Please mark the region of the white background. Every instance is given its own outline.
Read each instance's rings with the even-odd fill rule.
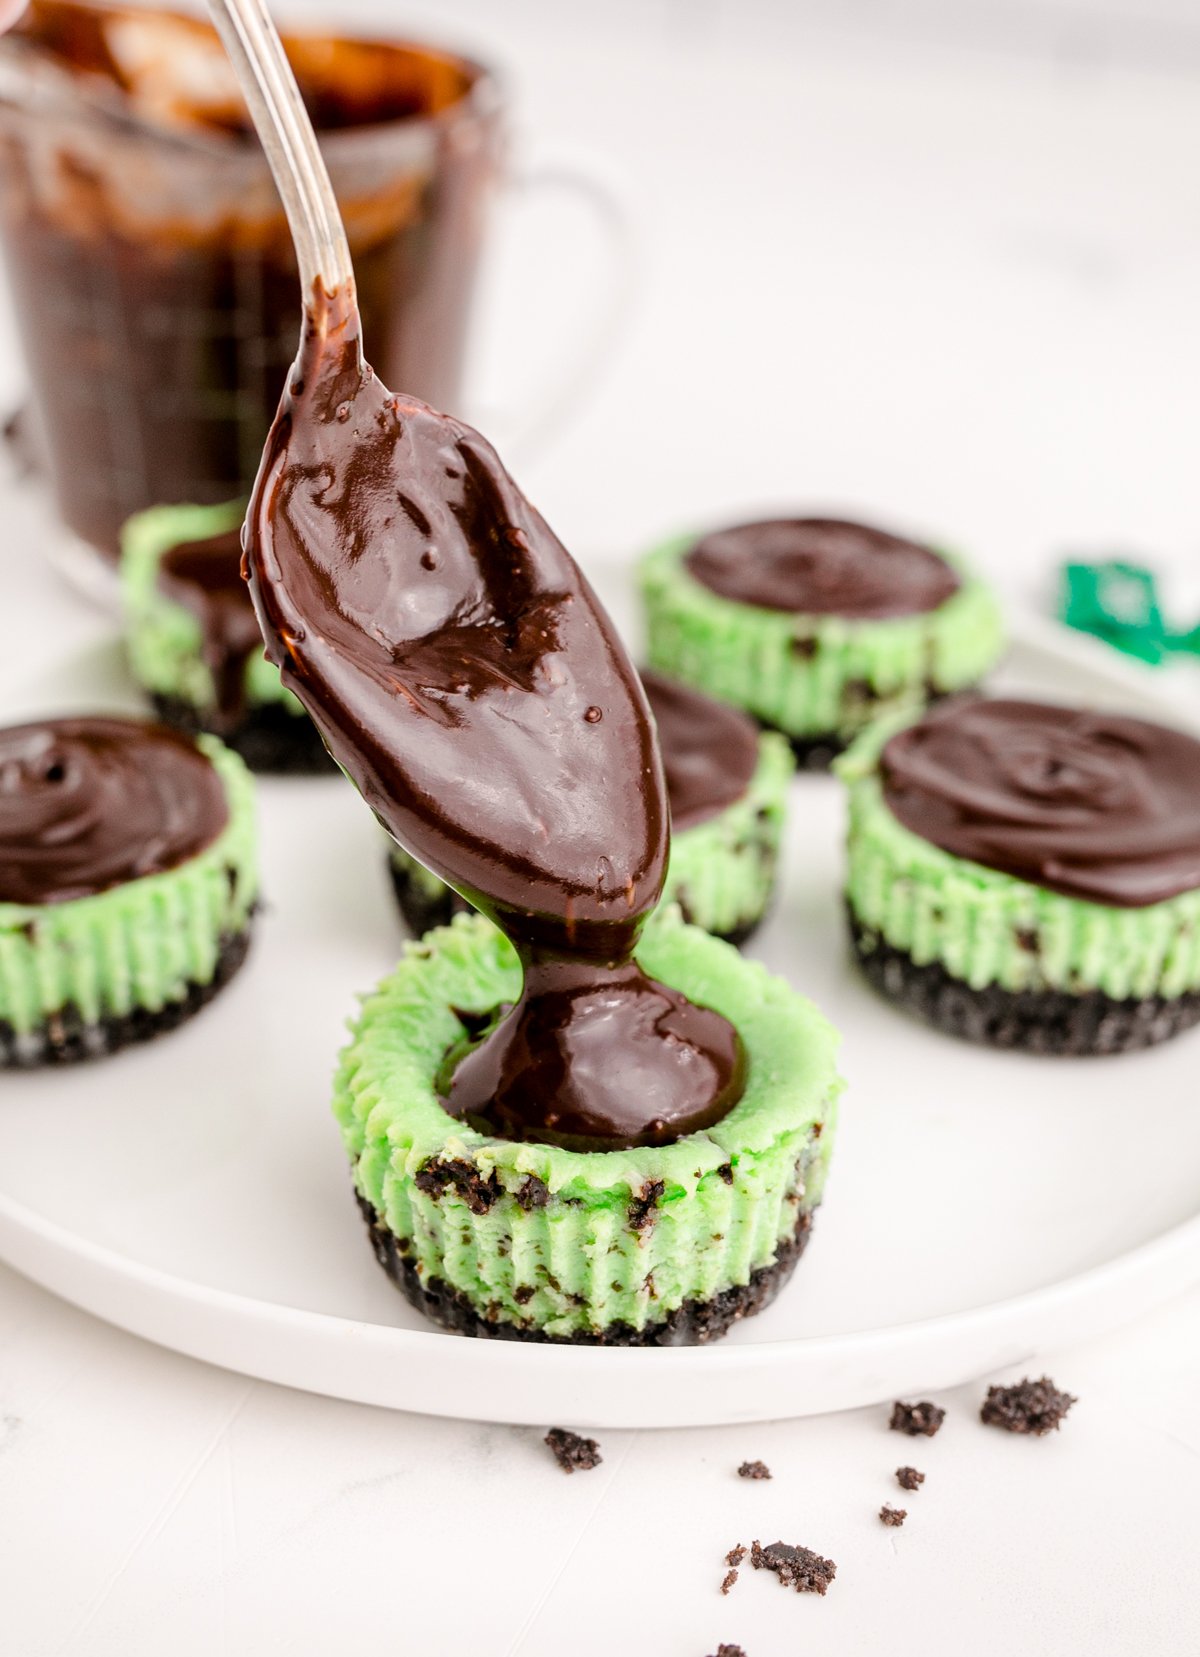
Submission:
[[[522,482],[581,554],[624,555],[677,524],[788,501],[843,506],[957,541],[1014,593],[1037,601],[1062,547],[1133,548],[1164,569],[1182,621],[1200,616],[1196,483],[1200,342],[1200,18],[1185,0],[880,5],[648,4],[467,6],[410,13],[424,33],[475,43],[510,67],[524,156],[559,138],[601,153],[629,185],[644,247],[638,312],[585,412],[521,468]],[[1005,1657],[1191,1653],[1200,1648],[1196,1561],[1200,1293],[1090,1349],[1030,1355],[1082,1400],[1058,1437],[1029,1443],[986,1431],[973,1420],[983,1384],[948,1397],[949,1424],[932,1444],[887,1434],[882,1411],[753,1428],[605,1436],[602,1468],[565,1480],[531,1431],[440,1423],[313,1399],[210,1370],[110,1331],[0,1270],[0,1649],[7,1657],[356,1651],[532,1657],[629,1649],[699,1657],[734,1639],[753,1657],[881,1651]],[[479,402],[486,409],[554,366],[598,279],[585,229],[530,204],[506,220],[486,307]],[[6,684],[46,651],[100,634],[104,624],[51,586],[34,546],[5,548]],[[748,1569],[728,1600],[716,1594],[727,1547],[755,1536],[805,1542],[839,1561],[828,1599],[799,1599]],[[902,1498],[889,1474],[910,1459],[930,1475],[923,1491]],[[1153,1100],[1131,1099],[1128,1156],[1152,1125]],[[776,1473],[771,1484],[742,1484],[733,1468],[761,1456]],[[873,1515],[890,1498],[911,1510],[904,1530],[886,1531]],[[9,343],[2,390],[20,383]],[[1179,695],[1195,696],[1200,675],[1180,675]]]

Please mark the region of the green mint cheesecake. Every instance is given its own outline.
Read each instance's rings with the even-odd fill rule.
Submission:
[[[805,518],[744,523],[698,537],[676,537],[644,558],[640,574],[650,665],[660,672],[698,687],[787,735],[803,768],[822,769],[875,717],[971,687],[990,669],[1003,649],[1003,629],[998,605],[991,591],[954,555],[855,522]]]
[[[1059,1054],[1112,1054],[1161,1042],[1200,1020],[1200,742],[1180,731],[1126,716],[1017,700],[966,698],[865,734],[837,764],[849,794],[846,898],[853,949],[868,980],[887,998],[947,1032],[996,1046]]]
[[[246,955],[258,886],[254,783],[242,761],[213,737],[189,738],[165,726],[117,717],[52,718],[0,731],[0,1066],[27,1066],[90,1059],[171,1029],[202,1007],[233,975]]]
[[[521,995],[521,969],[510,942],[480,916],[463,915],[408,947],[397,968],[364,1003],[336,1073],[334,1107],[377,1258],[414,1306],[445,1327],[476,1336],[592,1344],[653,1345],[712,1341],[769,1302],[788,1279],[808,1240],[828,1171],[840,1091],[837,1033],[815,1007],[758,964],[667,911],[655,916],[643,935],[637,959],[646,972],[728,1018],[746,1048],[746,1083],[739,1101],[717,1122],[664,1143],[601,1150],[503,1137],[448,1113],[443,1097],[445,1072]]]

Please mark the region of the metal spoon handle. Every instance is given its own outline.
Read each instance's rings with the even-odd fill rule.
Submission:
[[[319,280],[328,292],[347,289],[354,279],[344,227],[329,176],[277,31],[262,0],[208,0],[211,14],[245,97],[282,200],[296,249],[305,300]]]

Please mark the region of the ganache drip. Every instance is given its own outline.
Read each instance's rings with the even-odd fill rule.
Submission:
[[[1141,908],[1200,887],[1200,742],[1181,732],[1134,718],[1015,700],[970,700],[946,705],[888,740],[880,764],[885,802],[904,827],[950,853],[1068,896],[1116,907]]]
[[[248,520],[246,569],[269,654],[372,809],[399,843],[494,921],[513,941],[525,970],[522,998],[447,1081],[446,1108],[507,1137],[602,1147],[664,1141],[710,1124],[731,1107],[742,1087],[740,1043],[726,1019],[645,978],[631,958],[645,920],[660,896],[669,852],[664,773],[642,687],[607,615],[568,552],[508,476],[491,446],[468,426],[386,389],[362,363],[354,301],[318,292],[310,305],[298,360],[266,448]]]

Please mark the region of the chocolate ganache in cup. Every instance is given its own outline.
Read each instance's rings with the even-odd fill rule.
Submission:
[[[880,766],[885,804],[907,829],[950,853],[1070,897],[1119,908],[1143,908],[1200,887],[1200,743],[1186,734],[1136,718],[1016,700],[982,699],[952,703],[893,736],[883,749]]]
[[[413,399],[388,392],[362,360],[357,312],[349,291],[327,295],[319,282],[308,305],[300,352],[267,444],[246,527],[246,569],[269,655],[381,822],[402,846],[496,923],[514,943],[525,973],[522,997],[443,1076],[446,1109],[499,1136],[594,1150],[663,1143],[716,1122],[735,1105],[745,1083],[741,1039],[726,1019],[645,976],[632,958],[639,934],[662,889],[670,840],[664,774],[645,695],[614,628],[579,568],[477,432]]]

